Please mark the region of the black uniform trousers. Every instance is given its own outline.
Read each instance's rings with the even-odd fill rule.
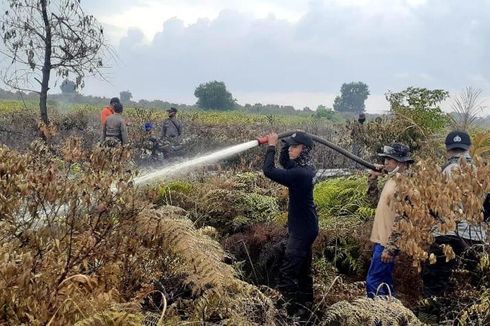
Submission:
[[[450,278],[454,269],[461,263],[464,268],[469,271],[472,277],[472,282],[477,282],[475,272],[479,262],[479,246],[482,242],[463,239],[457,236],[451,235],[437,236],[434,241],[429,250],[429,254],[433,253],[436,257],[436,261],[433,265],[426,261],[422,267],[422,278],[423,282],[424,296],[428,297],[435,296],[440,296],[451,290],[452,286]],[[455,253],[456,258],[446,262],[446,257],[443,251],[442,245],[450,245]]]
[[[313,288],[312,265],[312,246],[314,239],[299,239],[289,236],[287,244],[285,254],[280,270],[278,288],[281,292],[287,301],[291,303],[289,311],[294,311],[303,306],[309,308],[313,301]]]

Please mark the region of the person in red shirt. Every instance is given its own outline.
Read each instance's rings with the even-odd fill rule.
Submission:
[[[107,118],[114,113],[114,104],[119,103],[120,103],[120,101],[117,97],[113,97],[110,101],[110,104],[102,109],[101,116],[101,124],[103,127],[105,123]]]

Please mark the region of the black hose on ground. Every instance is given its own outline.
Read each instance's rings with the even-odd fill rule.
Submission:
[[[326,146],[354,161],[365,167],[375,171],[380,171],[374,164],[370,163],[338,146],[324,139],[312,134],[308,134],[313,140]],[[288,137],[295,133],[297,131],[287,131],[289,132],[280,133],[278,136],[280,139]]]

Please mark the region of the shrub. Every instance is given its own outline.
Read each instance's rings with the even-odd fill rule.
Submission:
[[[157,290],[164,296],[168,304],[162,318],[165,323],[191,322],[254,325],[270,325],[284,317],[275,307],[272,300],[257,288],[238,279],[234,267],[224,262],[225,253],[216,241],[208,237],[206,230],[196,230],[192,222],[182,216],[182,210],[166,206],[156,211],[146,208],[147,204],[129,182],[130,176],[123,163],[129,155],[125,149],[98,148],[92,152],[84,152],[77,140],[70,140],[61,150],[63,162],[52,156],[45,146],[37,144],[30,153],[21,155],[4,147],[0,147],[0,185],[2,195],[0,199],[0,274],[6,277],[0,278],[0,323],[37,325],[54,324],[114,324],[129,325],[140,324],[144,316],[138,305],[153,292],[159,280],[173,280]],[[76,179],[70,172],[75,162],[77,166]]]
[[[368,298],[358,298],[352,302],[342,301],[336,303],[327,309],[326,313],[321,325],[394,325],[400,326],[405,325],[423,325],[411,311],[405,307],[399,300],[392,298],[388,300],[378,297],[374,299]]]
[[[186,181],[182,181],[178,180],[177,181],[173,181],[159,185],[158,188],[158,195],[160,199],[160,200],[164,201],[173,194],[179,193],[187,195],[191,194],[191,193],[194,189],[194,187],[192,183]]]
[[[276,198],[255,193],[240,193],[238,201],[238,208],[246,214],[252,221],[257,222],[263,222],[270,221],[279,211],[279,210]]]
[[[241,262],[241,271],[245,280],[252,283],[273,286],[276,284],[276,280],[285,250],[286,228],[272,223],[261,223],[245,227],[243,231],[226,238],[223,242],[224,249],[230,253],[237,260]]]
[[[374,216],[374,211],[367,199],[367,181],[365,177],[354,176],[346,178],[337,178],[321,182],[315,186],[314,197],[319,216],[320,233],[314,245],[314,251],[319,257],[324,257],[337,268],[340,273],[351,275],[359,279],[363,278],[369,257],[369,250],[366,246],[369,242],[370,225],[367,220]]]
[[[314,191],[314,200],[321,218],[321,222],[330,217],[340,218],[351,217],[355,217],[364,220],[374,215],[374,210],[371,208],[366,196],[367,190],[367,179],[364,177],[350,177],[348,178],[341,178],[333,179],[321,182],[316,185]]]
[[[420,262],[429,258],[427,251],[428,246],[433,242],[433,231],[436,227],[443,233],[455,230],[458,221],[465,219],[472,225],[482,223],[483,219],[482,213],[484,194],[490,192],[490,165],[476,158],[474,166],[462,162],[460,169],[453,170],[451,178],[441,172],[440,167],[432,161],[421,162],[413,169],[410,176],[399,175],[396,179],[397,185],[397,192],[395,196],[394,207],[401,219],[395,225],[395,232],[399,234],[398,244],[401,250],[405,252],[414,259],[414,266],[419,266]],[[455,255],[449,245],[445,252],[449,259]]]
[[[277,200],[273,197],[254,193],[250,193],[238,190],[219,189],[215,189],[210,191],[202,197],[202,203],[198,205],[199,218],[199,222],[216,227],[223,234],[231,233],[243,225],[271,221],[278,214],[279,210]]]

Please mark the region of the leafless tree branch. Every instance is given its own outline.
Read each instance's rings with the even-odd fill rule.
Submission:
[[[479,119],[479,114],[483,112],[484,107],[484,101],[480,98],[482,91],[481,89],[477,89],[470,87],[466,87],[461,93],[454,98],[451,106],[453,111],[451,115],[451,119],[452,127],[456,129],[464,130],[468,130],[475,126]]]
[[[11,68],[17,64],[30,68],[28,70],[10,69],[11,76],[6,79],[10,82],[6,84],[20,90],[28,89],[25,85],[30,84],[30,80],[36,80],[40,85],[40,110],[42,119],[45,123],[49,123],[47,115],[47,95],[52,71],[57,78],[66,78],[71,75],[75,76],[77,86],[83,87],[83,79],[88,75],[102,75],[101,69],[103,65],[103,54],[106,47],[102,28],[93,16],[85,14],[78,0],[7,0],[9,9],[2,18],[2,39],[5,45],[5,50],[1,52],[11,60]]]

